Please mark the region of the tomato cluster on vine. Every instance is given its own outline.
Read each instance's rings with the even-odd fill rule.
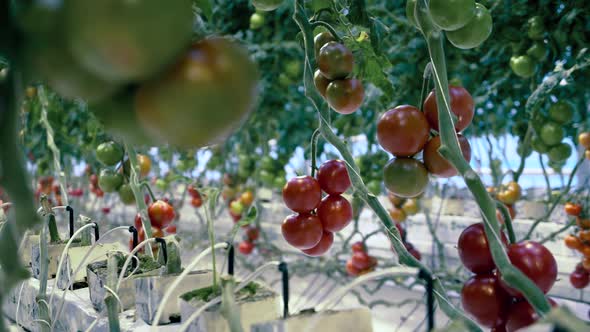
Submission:
[[[575,109],[573,105],[567,101],[561,100],[552,103],[546,112],[537,112],[531,121],[534,131],[531,140],[531,144],[532,150],[520,143],[516,151],[522,156],[527,158],[533,150],[539,153],[547,156],[549,160],[548,165],[555,170],[560,170],[565,164],[567,160],[572,154],[572,148],[566,141],[566,127],[572,124],[575,113]]]
[[[259,229],[255,226],[249,226],[245,229],[245,233],[243,239],[239,244],[238,249],[242,254],[246,255],[250,255],[253,251],[256,246],[260,233]]]
[[[515,203],[522,198],[522,190],[519,184],[515,181],[511,181],[497,188],[491,187],[486,188],[487,192],[493,197],[505,205],[508,210],[511,219],[515,219],[516,215]],[[499,208],[496,213],[497,218],[503,225],[504,221],[504,217]]]
[[[344,229],[352,220],[353,214],[352,207],[348,200],[341,195],[351,186],[349,175],[344,160],[329,160],[321,165],[317,173],[317,179],[310,176],[301,176],[290,179],[283,188],[283,200],[286,206],[296,213],[286,217],[281,227],[283,236],[288,243],[309,256],[320,256],[326,253],[332,246],[334,239],[334,233]],[[322,190],[328,195],[322,198]]]
[[[428,183],[428,173],[444,179],[458,174],[455,168],[439,154],[439,149],[442,143],[439,135],[431,136],[431,130],[439,131],[438,115],[439,111],[436,102],[436,95],[433,90],[427,97],[423,106],[423,112],[414,106],[406,105],[397,106],[381,115],[377,127],[377,136],[379,143],[383,149],[393,154],[395,158],[391,159],[384,168],[384,180],[386,188],[395,195],[406,198],[416,197],[424,191]],[[474,102],[468,91],[462,87],[449,86],[451,112],[457,117],[455,128],[460,147],[464,158],[469,162],[471,158],[471,148],[467,139],[459,133],[469,126],[473,118],[474,112]],[[423,162],[414,157],[422,151]]]
[[[176,215],[173,207],[167,202],[163,200],[159,200],[152,203],[148,208],[148,215],[152,231],[152,238],[161,238],[167,235],[172,235],[177,233],[177,226],[173,224]],[[146,240],[146,235],[141,216],[141,214],[137,213],[134,219],[134,225],[138,232],[138,244]],[[133,250],[133,241],[132,237],[129,241],[129,246],[130,250]]]
[[[351,258],[347,261],[346,266],[346,270],[349,275],[354,277],[358,276],[374,271],[374,270],[378,263],[376,258],[368,254],[367,249],[364,243],[359,241],[351,245],[352,254]]]
[[[319,93],[325,98],[332,109],[341,114],[350,114],[356,111],[362,104],[364,97],[364,88],[360,80],[348,77],[353,73],[354,60],[352,51],[342,43],[336,41],[336,38],[329,32],[321,32],[314,38],[315,55],[319,69],[317,69],[314,75],[314,83]]]
[[[548,47],[543,40],[545,35],[545,28],[543,18],[539,16],[532,16],[527,22],[525,26],[528,38],[527,41],[528,48],[519,46],[513,49],[514,53],[510,60],[509,64],[513,72],[518,76],[522,78],[529,78],[535,74],[537,64],[546,60],[548,55]]]
[[[585,289],[590,283],[590,219],[588,218],[588,214],[580,203],[571,202],[567,202],[564,208],[567,215],[576,218],[576,227],[573,233],[569,234],[564,238],[564,242],[567,248],[574,250],[582,254],[582,261],[577,265],[575,269],[570,275],[570,282],[575,289]]]
[[[578,141],[580,146],[582,146],[585,150],[585,157],[590,160],[590,132],[582,132],[578,137]]]
[[[512,332],[532,324],[539,318],[532,306],[524,299],[523,294],[508,285],[503,279],[500,271],[496,268],[485,232],[485,227],[483,223],[477,223],[466,228],[461,234],[458,241],[458,250],[460,259],[464,267],[475,274],[465,282],[461,292],[461,299],[464,310],[468,313],[480,324],[490,328],[494,331],[504,331]],[[541,244],[533,241],[526,241],[509,244],[504,234],[499,233],[501,241],[507,248],[508,258],[513,265],[527,276],[538,287],[546,294],[551,289],[557,278],[557,262],[549,250]],[[548,299],[554,305],[554,301]]]
[[[191,206],[196,207],[194,208],[198,208],[202,207],[203,199],[201,194],[195,185],[191,184],[190,183],[187,187],[187,192],[190,197]]]

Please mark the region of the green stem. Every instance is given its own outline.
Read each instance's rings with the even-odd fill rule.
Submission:
[[[504,220],[504,224],[506,225],[506,229],[508,234],[509,242],[511,244],[516,243],[516,238],[514,232],[512,223],[512,219],[508,209],[506,205],[501,202],[497,201],[496,202],[496,206],[497,208],[500,212],[501,213]]]
[[[558,230],[551,233],[546,237],[539,241],[539,243],[543,244],[554,239],[555,237],[556,236],[567,230],[571,227],[576,224],[576,220],[575,219],[570,221],[561,228]]]
[[[59,243],[61,239],[60,238],[57,226],[56,219],[54,214],[49,214],[48,219],[48,226],[50,237],[50,243],[54,244]]]
[[[318,141],[320,134],[320,132],[317,128],[312,135],[311,142],[311,177],[315,177],[315,173],[318,168],[317,167],[317,147]]]
[[[207,195],[208,199],[208,203],[204,205],[205,211],[205,215],[207,223],[209,239],[210,243],[211,251],[212,263],[213,289],[216,289],[217,285],[216,257],[214,248],[215,244],[215,240],[214,225],[212,215],[211,216],[212,211],[215,211],[216,206],[219,192],[214,189]]]
[[[69,203],[67,188],[67,184],[66,173],[62,170],[61,161],[61,153],[59,149],[56,145],[54,139],[54,131],[48,119],[47,114],[49,106],[49,102],[44,86],[40,85],[38,88],[38,92],[39,100],[41,104],[41,123],[45,128],[47,136],[47,144],[53,155],[54,172],[56,173],[60,180],[60,186],[61,194],[63,197],[63,204],[67,206]]]
[[[421,30],[426,40],[432,64],[436,90],[436,101],[439,108],[439,123],[441,142],[439,153],[457,169],[472,193],[483,215],[485,232],[490,244],[490,249],[493,259],[505,282],[521,292],[538,313],[544,316],[551,308],[543,292],[527,277],[519,270],[512,265],[504,249],[500,236],[500,226],[496,216],[496,206],[494,201],[487,192],[483,182],[463,157],[454,127],[450,107],[450,99],[443,43],[444,34],[433,23],[428,12],[426,0],[420,0],[416,8],[416,17]]]
[[[334,28],[328,23],[324,21],[321,21],[317,20],[319,21],[314,21],[311,23],[312,29],[317,27],[320,26],[325,27],[332,35],[336,40],[340,42],[342,40],[341,38]]]
[[[523,152],[531,148],[531,142],[533,134],[533,128],[531,122],[529,122],[525,136],[521,144],[521,149],[523,149]],[[523,153],[521,157],[520,163],[518,168],[513,174],[513,181],[518,182],[524,170],[527,158],[525,153]]]
[[[156,198],[148,182],[146,181],[142,181],[140,185],[141,188],[143,188],[147,189],[148,193],[149,194],[152,201],[153,202],[157,201],[156,200]]]
[[[138,211],[140,214],[142,221],[143,228],[146,234],[146,238],[151,238],[153,234],[151,224],[147,210],[147,206],[145,202],[143,194],[141,190],[139,175],[137,172],[138,168],[137,161],[137,156],[136,152],[132,147],[131,149],[126,141],[124,145],[128,155],[130,164],[130,171],[129,184],[133,192],[135,198]],[[153,258],[153,253],[149,242],[146,247],[146,253],[149,257]]]
[[[400,235],[386,209],[382,206],[377,197],[369,192],[360,176],[360,172],[348,147],[333,131],[328,124],[329,114],[329,108],[321,107],[325,102],[314,87],[313,80],[312,62],[314,55],[312,28],[309,22],[301,0],[296,0],[293,17],[303,34],[305,48],[306,62],[304,70],[304,78],[305,94],[318,112],[320,117],[320,125],[319,129],[324,139],[339,151],[346,164],[355,194],[369,205],[381,221],[392,244],[399,257],[401,263],[422,269],[432,277],[432,272],[408,252],[403,243]],[[482,331],[479,327],[466,316],[464,312],[454,306],[447,297],[444,287],[439,279],[434,276],[434,286],[436,293],[436,297],[441,308],[451,319],[463,319],[472,331]]]
[[[109,331],[118,332],[120,331],[119,316],[119,304],[115,296],[109,292],[108,293],[104,300],[107,308],[108,319],[109,323]],[[118,277],[118,262],[117,255],[109,254],[107,261],[107,281],[106,279],[107,286],[111,289],[115,291]]]

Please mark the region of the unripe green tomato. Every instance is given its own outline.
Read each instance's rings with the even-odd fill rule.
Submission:
[[[528,21],[528,29],[527,33],[529,38],[534,40],[538,40],[542,39],[545,31],[545,29],[542,17],[538,16],[533,16],[535,17],[531,17]]]
[[[380,182],[376,180],[373,180],[367,183],[367,188],[371,194],[378,195],[381,193],[381,184]]]
[[[270,186],[273,185],[274,181],[274,177],[271,173],[266,170],[261,170],[259,173],[259,177],[261,181],[265,184]]]
[[[279,189],[282,189],[286,183],[286,181],[284,177],[276,177],[274,180],[274,186]]]
[[[493,27],[493,23],[491,15],[488,9],[479,3],[476,3],[475,15],[466,25],[459,29],[452,31],[447,31],[446,34],[448,40],[456,47],[462,49],[469,49],[474,48],[482,44],[490,36]]]
[[[528,78],[532,76],[535,72],[535,64],[533,60],[527,55],[523,55],[519,56],[515,56],[511,57],[510,62],[510,66],[514,73],[519,76],[523,78]]]
[[[302,63],[302,62],[297,60],[293,60],[288,62],[287,62],[284,69],[286,74],[291,78],[295,79],[300,77],[303,68]]]
[[[564,162],[571,156],[572,152],[571,146],[566,143],[561,143],[555,146],[550,149],[548,155],[550,160],[557,163],[562,162]]]
[[[539,136],[533,136],[531,141],[531,145],[534,151],[539,152],[537,153],[543,154],[547,153],[549,151],[549,147],[541,140]]]
[[[157,188],[163,191],[165,191],[167,188],[169,183],[165,180],[160,178],[158,179],[157,179],[155,184]]]
[[[279,82],[280,86],[285,88],[289,87],[294,83],[292,79],[288,77],[289,76],[284,73],[280,73],[279,76]]]
[[[475,15],[476,4],[474,0],[430,0],[428,8],[433,22],[443,30],[452,31],[459,29],[465,26]]]
[[[259,29],[264,26],[265,20],[265,16],[260,13],[256,12],[252,14],[250,18],[250,28],[251,30],[255,30]]]
[[[561,124],[565,124],[570,123],[573,119],[574,114],[574,110],[573,106],[569,103],[565,101],[559,101],[549,107],[549,118],[554,121]]]
[[[112,170],[108,169],[103,169],[100,173],[98,182],[100,189],[106,193],[115,192],[120,188],[123,183],[123,175]]]
[[[547,49],[546,45],[541,41],[537,41],[533,43],[533,44],[527,51],[527,55],[539,61],[544,61],[547,57],[548,52]]]
[[[134,204],[135,202],[135,197],[130,185],[128,184],[124,184],[119,188],[118,193],[120,198],[123,204],[128,205]]]
[[[96,150],[96,156],[99,162],[100,162],[106,166],[113,166],[123,159],[124,151],[121,145],[113,141],[109,141],[100,144]]]
[[[541,129],[540,135],[542,140],[547,146],[551,147],[556,145],[560,143],[564,137],[564,130],[562,126],[556,123],[552,122],[547,122],[549,123],[545,123]]]

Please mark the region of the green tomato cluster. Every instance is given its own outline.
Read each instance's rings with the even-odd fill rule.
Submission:
[[[513,72],[519,77],[526,78],[533,76],[536,71],[537,64],[546,60],[548,55],[547,48],[544,41],[543,41],[545,29],[542,18],[539,16],[534,16],[528,20],[526,27],[528,39],[526,40],[527,50],[518,47],[514,50],[515,54],[510,58],[510,66]]]
[[[572,122],[575,111],[574,107],[569,102],[563,101],[558,101],[549,107],[547,114],[540,114],[532,122],[535,134],[533,135],[531,143],[532,149],[541,154],[546,154],[549,159],[549,166],[556,170],[560,170],[572,153],[571,146],[564,141],[565,135],[565,127]]]
[[[472,0],[431,0],[428,5],[429,14],[435,25],[446,32],[447,39],[456,47],[462,49],[471,49],[480,46],[490,35],[492,31],[493,23],[491,15],[488,9],[483,5]],[[415,16],[417,0],[409,0],[406,5],[406,14],[411,23],[417,26]]]
[[[112,193],[117,192],[122,202],[126,205],[130,205],[135,203],[135,197],[131,187],[129,184],[129,171],[130,165],[129,160],[124,160],[125,156],[125,150],[119,143],[112,141],[100,143],[96,149],[96,157],[99,162],[105,166],[99,173],[98,181],[98,185],[101,190],[106,193]]]

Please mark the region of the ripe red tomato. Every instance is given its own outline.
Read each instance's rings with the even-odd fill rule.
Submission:
[[[202,205],[202,199],[199,195],[199,197],[193,197],[191,200],[191,205],[196,208],[200,208]]]
[[[484,229],[483,223],[476,223],[464,229],[459,238],[458,243],[458,250],[461,261],[466,268],[477,274],[488,273],[492,271],[495,267],[494,261],[490,252],[489,245]],[[507,244],[507,239],[502,232],[502,241]]]
[[[156,227],[152,228],[152,238],[160,238],[164,237],[164,232],[159,228],[154,228]]]
[[[257,69],[245,51],[235,43],[223,38],[208,38],[195,43],[178,59],[177,63],[163,72],[163,76],[142,83],[135,97],[135,115],[146,131],[163,142],[182,147],[199,147],[221,141],[237,127],[252,109],[256,99]]]
[[[455,128],[457,132],[460,132],[469,126],[472,121],[474,114],[474,102],[472,97],[465,88],[456,86],[449,86],[449,92],[451,100],[450,105],[452,112],[457,116],[458,120],[455,124]],[[433,89],[424,102],[424,112],[429,123],[432,128],[439,131],[438,112],[436,101],[435,91]]]
[[[421,254],[411,243],[407,242],[408,243],[405,243],[406,250],[416,259],[419,261],[421,260]]]
[[[253,243],[248,241],[242,241],[239,245],[238,250],[239,248],[240,253],[245,254],[243,255],[248,255],[252,253],[255,247]]]
[[[348,260],[346,264],[346,269],[348,274],[352,276],[358,276],[361,272],[362,271],[353,266],[352,260]]]
[[[246,231],[246,235],[248,239],[252,242],[256,241],[259,237],[259,232],[258,228],[254,227],[248,227],[248,229]]]
[[[351,248],[353,252],[363,252],[365,251],[365,247],[363,243],[364,242],[359,241],[352,244]]]
[[[330,195],[338,195],[343,193],[350,188],[351,184],[347,169],[343,160],[328,160],[320,166],[317,172],[317,179],[322,190]]]
[[[360,251],[358,252],[354,252],[351,259],[353,266],[359,270],[364,270],[370,268],[374,262],[371,260],[371,256],[370,256],[364,251]]]
[[[564,240],[565,245],[570,249],[574,250],[578,250],[582,248],[583,244],[579,238],[577,236],[573,235],[570,234],[565,237]]]
[[[520,329],[531,325],[536,322],[539,318],[539,316],[530,304],[525,300],[519,302],[513,303],[509,308],[507,317],[506,322],[506,328],[507,332],[514,332]],[[552,307],[556,307],[557,303],[551,299],[548,299]]]
[[[571,273],[569,278],[571,283],[574,288],[578,289],[582,289],[586,287],[587,287],[590,282],[590,273],[584,269],[582,270],[584,271],[575,271]]]
[[[352,73],[353,69],[354,61],[352,52],[344,45],[340,43],[331,41],[321,47],[317,61],[319,69],[323,76],[330,80],[344,79],[345,78]]]
[[[175,218],[175,212],[173,207],[168,203],[162,200],[158,200],[152,203],[148,208],[148,213],[152,227],[161,228],[168,226]]]
[[[546,247],[539,243],[531,241],[526,241],[509,245],[507,253],[510,260],[513,265],[520,270],[536,284],[544,293],[548,292],[556,281],[558,271],[556,261],[554,257]],[[522,294],[518,291],[501,282],[503,286],[510,295],[521,298]]]
[[[102,207],[101,212],[102,210],[103,214],[107,215],[111,212],[111,208],[109,207]]]
[[[189,184],[191,185],[188,185],[187,190],[188,194],[193,198],[198,197],[200,198],[201,196],[197,188],[193,184]]]
[[[303,250],[301,251],[306,255],[314,257],[318,257],[323,255],[328,252],[332,245],[334,240],[334,236],[332,232],[324,231],[321,239],[319,243],[314,247],[309,249]]]
[[[581,214],[582,210],[582,205],[569,202],[565,204],[565,209],[564,207],[566,214],[567,214],[571,216],[578,216]]]
[[[331,232],[337,232],[343,229],[351,222],[353,215],[352,207],[346,198],[339,195],[329,195],[322,200],[318,206],[317,210],[317,214],[322,223],[324,230]]]
[[[382,148],[391,153],[397,157],[409,157],[414,155],[423,149],[429,137],[430,129],[427,119],[423,113],[418,108],[408,105],[401,105],[384,113],[379,119],[377,127],[377,138]]]
[[[441,145],[441,141],[440,136],[436,136],[429,141],[424,148],[423,159],[424,157],[424,163],[429,173],[442,178],[448,178],[457,175],[457,170],[445,159],[439,154],[438,150]],[[468,163],[471,159],[471,148],[468,140],[462,135],[458,133],[458,139],[463,156]]]
[[[301,213],[309,212],[317,207],[321,200],[321,191],[320,186],[317,180],[309,176],[301,176],[290,179],[283,188],[283,199],[287,207],[296,212]]]
[[[425,189],[428,184],[428,172],[422,163],[415,159],[411,158],[394,158],[387,163],[384,169],[384,182],[387,189],[394,194],[406,198],[411,198],[420,195]]]
[[[341,114],[350,114],[359,109],[362,104],[364,97],[364,88],[361,81],[357,79],[344,79],[340,80],[335,80],[328,84],[325,94],[325,98],[332,109]]]
[[[473,276],[465,282],[461,292],[461,298],[463,309],[476,319],[480,324],[490,328],[502,324],[505,316],[506,309],[510,299],[499,283],[498,278],[492,274],[482,274]]]
[[[288,243],[294,247],[302,250],[314,248],[321,240],[324,232],[321,221],[317,216],[310,214],[295,214],[287,217],[283,222],[281,228],[283,236]]]
[[[169,234],[176,234],[177,232],[177,226],[173,224],[171,225],[169,225],[165,230],[166,233]]]

